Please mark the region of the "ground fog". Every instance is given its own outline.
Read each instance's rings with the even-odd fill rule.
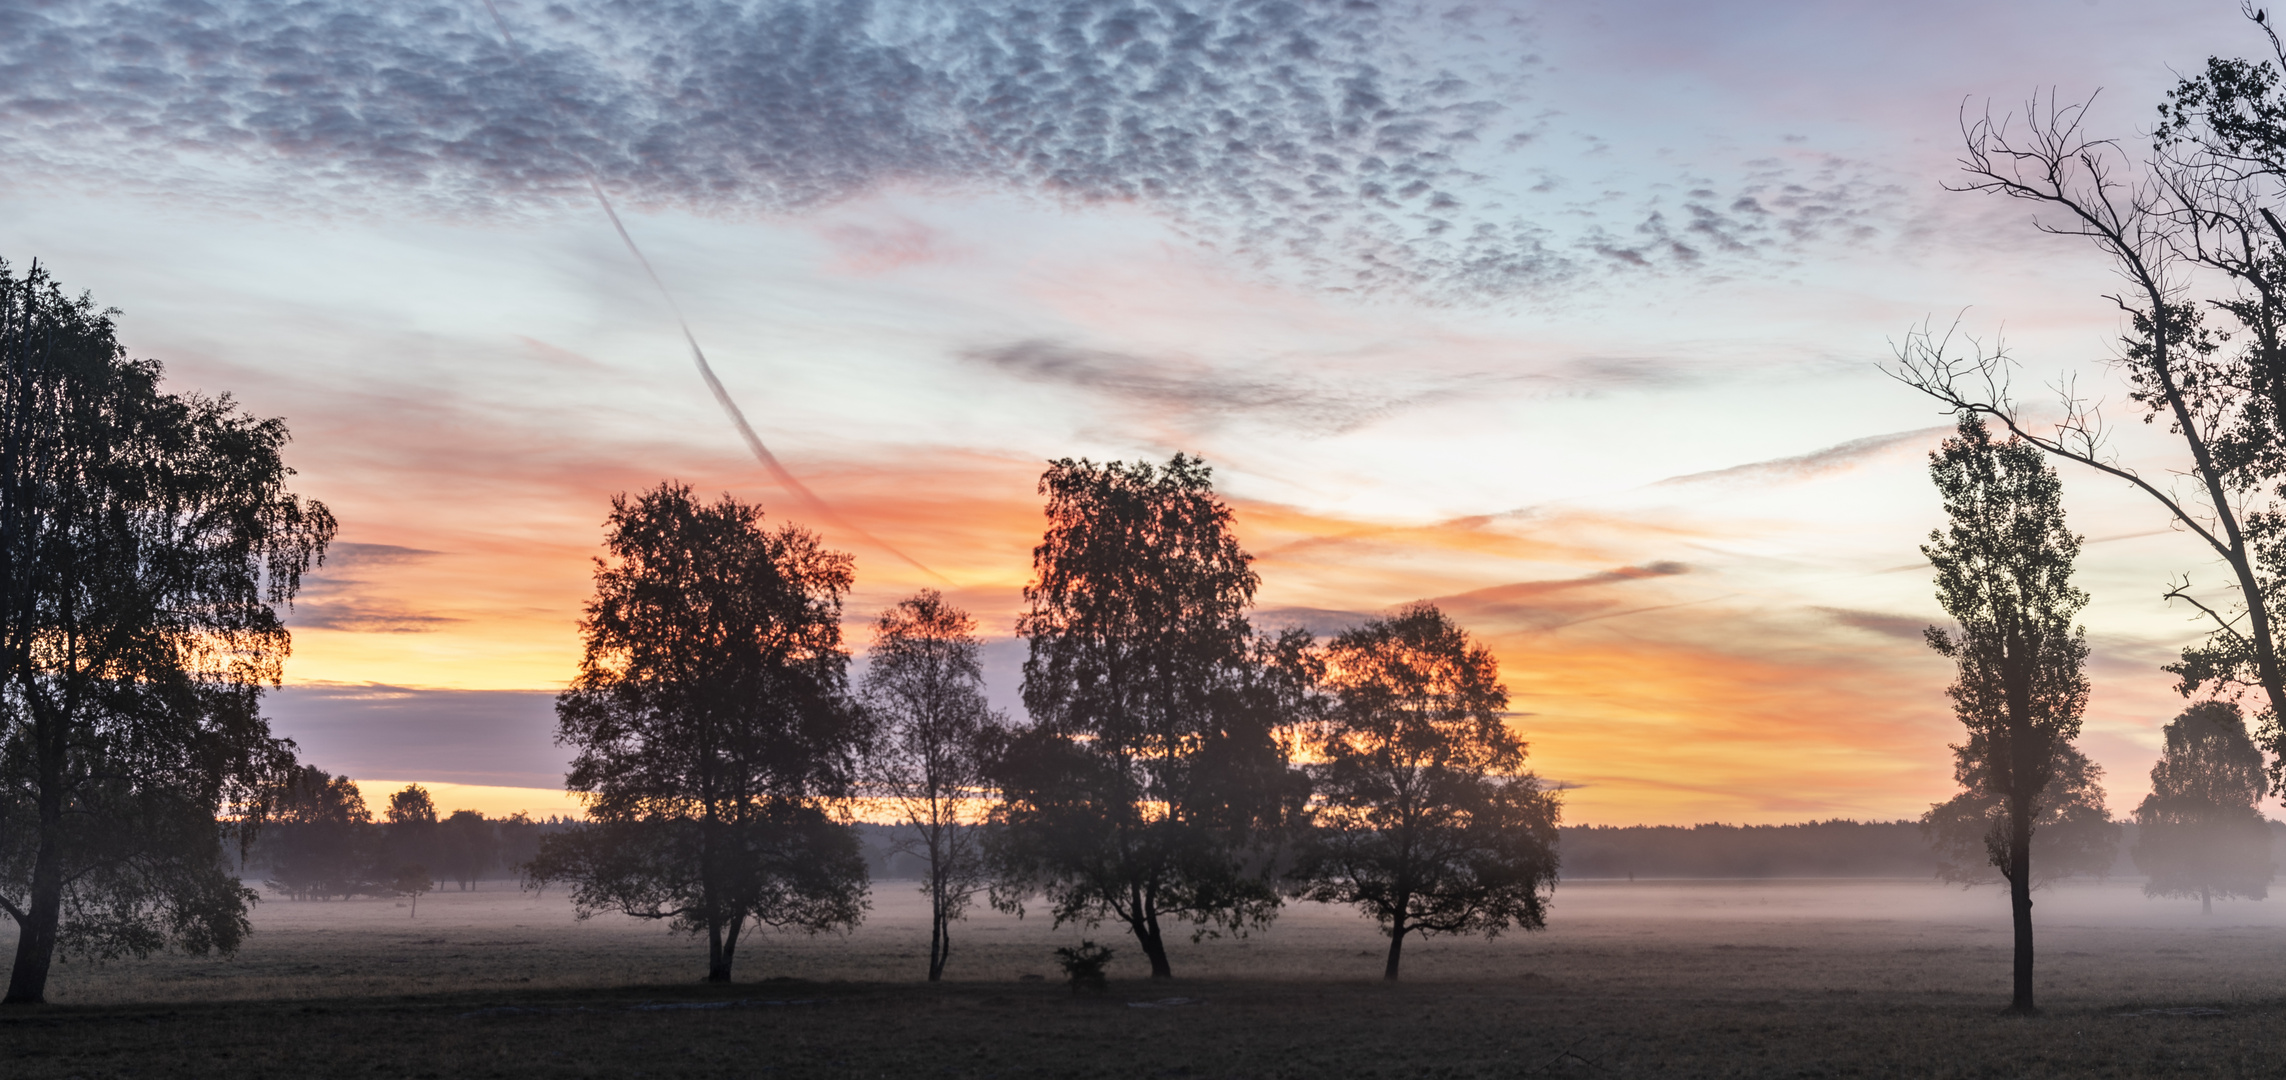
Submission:
[[[579,922],[561,894],[447,891],[420,901],[264,902],[254,936],[237,957],[64,965],[52,986],[55,1006],[0,1013],[0,1076],[34,1078],[404,1076],[769,1078],[914,1076],[974,1078],[1675,1077],[2268,1077],[2286,1073],[2286,903],[2225,903],[2203,918],[2195,901],[2146,901],[2133,883],[2066,885],[2038,893],[2041,1017],[2008,1018],[2009,935],[2003,896],[1922,881],[1580,881],[1560,887],[1548,930],[1496,939],[1431,939],[1408,947],[1402,984],[1380,982],[1384,939],[1350,912],[1303,905],[1248,938],[1179,945],[1172,980],[1149,981],[1138,953],[1110,926],[1088,930],[984,911],[960,927],[948,983],[924,984],[926,917],[909,882],[881,882],[868,922],[849,936],[763,936],[742,947],[734,986],[703,985],[704,948],[655,924],[609,916]],[[1085,937],[1120,948],[1107,994],[1074,994],[1057,984],[1051,950]]]
[[[1409,942],[1403,965],[1408,983],[1542,978],[1584,988],[1673,988],[1819,995],[1873,991],[2006,996],[2010,942],[2005,900],[1998,891],[1910,881],[1576,881],[1558,889],[1547,929],[1495,938],[1430,938]],[[486,883],[480,891],[431,893],[415,909],[402,900],[300,901],[268,898],[254,910],[256,932],[234,958],[164,956],[142,961],[60,964],[49,994],[57,1004],[117,1004],[244,999],[313,999],[478,990],[666,984],[694,980],[705,972],[704,944],[653,922],[606,914],[580,921],[562,892],[519,892],[507,883]],[[2286,902],[2230,902],[2202,918],[2196,901],[2146,900],[2133,882],[2062,884],[2036,894],[2041,994],[2048,1003],[2159,1000],[2223,1001],[2286,995]],[[743,941],[737,964],[739,981],[899,982],[925,973],[927,906],[909,882],[878,882],[866,923],[847,935],[762,934]],[[1287,907],[1267,930],[1176,947],[1171,960],[1178,978],[1356,980],[1379,976],[1385,941],[1371,923],[1346,910],[1303,903]],[[991,983],[1057,975],[1052,949],[1089,938],[1119,950],[1109,974],[1125,990],[1145,992],[1145,961],[1117,925],[1057,928],[1037,909],[1020,918],[981,908],[957,928],[948,980]]]

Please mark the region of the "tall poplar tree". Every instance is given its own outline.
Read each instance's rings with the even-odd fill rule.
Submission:
[[[1929,645],[1956,663],[1957,677],[1948,691],[1968,739],[1956,748],[1963,783],[1980,785],[1991,809],[1985,832],[1986,852],[2008,882],[2014,937],[2012,1013],[2034,1013],[2032,903],[2034,830],[2061,753],[2077,736],[2089,688],[2082,670],[2087,652],[2084,629],[2072,623],[2088,597],[2069,582],[2081,540],[2065,527],[2060,481],[2040,449],[2017,438],[1995,444],[1978,413],[1963,412],[1955,435],[1931,456],[1931,472],[1950,522],[1921,549],[1935,568],[1936,597],[1957,625],[1951,630],[1928,628]]]

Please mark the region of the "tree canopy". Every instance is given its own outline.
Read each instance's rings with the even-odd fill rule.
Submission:
[[[2235,702],[2212,700],[2194,704],[2164,728],[2164,754],[2151,770],[2152,791],[2135,810],[2139,833],[2132,857],[2147,877],[2144,892],[2149,896],[2198,896],[2209,913],[2214,897],[2264,898],[2275,871],[2270,827],[2256,806],[2264,791],[2264,761]]]
[[[279,782],[271,793],[271,825],[264,833],[271,874],[265,884],[297,900],[352,896],[367,889],[376,872],[371,865],[377,846],[368,833],[373,818],[359,790],[347,776],[329,776],[324,769],[304,764]]]
[[[249,416],[228,399],[164,392],[158,362],[129,359],[115,339],[111,315],[87,298],[68,299],[37,265],[19,278],[0,265],[0,588],[0,906],[20,931],[6,1001],[40,1002],[54,951],[60,947],[101,957],[144,954],[167,945],[230,951],[245,934],[252,894],[222,870],[223,833],[256,827],[266,810],[262,796],[294,766],[291,745],[272,736],[259,708],[262,689],[277,684],[291,640],[279,614],[335,533],[330,512],[287,491],[283,421]]]
[[[1404,941],[1410,935],[1484,933],[1541,928],[1558,871],[1558,799],[1525,770],[1527,747],[1506,725],[1508,697],[1492,655],[1431,604],[1422,603],[1340,634],[1324,650],[1325,686],[1333,700],[1309,745],[1316,753],[1313,834],[1293,871],[1303,896],[1317,901],[1355,905],[1381,925],[1389,939],[1384,978],[1397,980]]]
[[[2074,875],[2102,875],[2115,864],[2123,827],[2109,815],[2101,769],[2074,745],[2062,744],[2053,751],[2052,776],[2039,795],[2030,848],[2030,885],[2034,889]],[[2006,799],[1988,773],[1989,754],[1972,742],[1955,747],[1955,777],[1962,790],[1945,802],[1934,806],[1920,819],[1921,831],[1942,860],[1938,876],[1945,881],[1973,887],[2008,881],[1991,846],[1996,825],[2007,821]]]
[[[750,924],[818,930],[855,924],[863,915],[865,870],[853,831],[836,816],[835,801],[849,795],[864,734],[860,712],[849,699],[839,620],[853,562],[796,525],[765,529],[760,509],[729,497],[704,505],[684,485],[665,483],[636,497],[615,496],[593,596],[581,626],[586,645],[578,677],[557,700],[558,741],[576,751],[566,786],[583,797],[591,824],[545,838],[530,873],[540,880],[568,880],[582,914],[613,909],[707,937],[710,981],[728,981],[740,935]]]
[[[1280,823],[1293,800],[1270,679],[1257,661],[1265,654],[1246,617],[1259,581],[1231,529],[1231,511],[1212,491],[1211,471],[1198,459],[1177,455],[1164,466],[1065,459],[1052,463],[1040,482],[1048,520],[1018,630],[1028,643],[1022,695],[1034,725],[1011,738],[997,765],[996,904],[1017,909],[1028,894],[1045,894],[1058,922],[1118,919],[1134,934],[1156,978],[1171,975],[1163,939],[1168,920],[1190,922],[1196,935],[1240,931],[1273,918],[1279,902],[1268,864],[1254,848],[1263,825]]]

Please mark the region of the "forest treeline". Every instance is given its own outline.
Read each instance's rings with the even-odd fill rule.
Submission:
[[[1565,880],[1600,880],[1846,878],[1928,880],[1944,877],[1946,859],[1919,822],[1832,820],[1778,825],[1560,826],[1557,851]],[[263,884],[291,899],[404,896],[402,868],[410,864],[431,871],[436,888],[472,889],[480,882],[517,886],[542,836],[576,827],[573,817],[490,816],[460,809],[430,822],[405,823],[349,813],[281,820],[268,826],[235,864],[242,879]],[[928,877],[928,859],[916,849],[910,826],[859,821],[852,826],[870,880],[920,882]],[[2123,822],[2111,863],[2100,869],[2078,868],[2061,879],[2142,881],[2150,876],[2132,857],[2142,838],[2134,821]],[[2271,852],[2286,842],[2286,822],[2268,822]]]
[[[354,781],[303,765],[276,794],[270,818],[248,843],[227,852],[241,881],[257,881],[286,898],[301,900],[346,899],[363,896],[410,896],[416,903],[420,895],[447,884],[466,891],[485,881],[516,880],[538,851],[542,836],[577,826],[573,818],[534,819],[522,813],[496,819],[466,808],[441,815],[428,791],[416,783],[391,794],[381,817],[374,816]]]
[[[1700,824],[1689,826],[1560,826],[1558,858],[1566,880],[1606,880],[1844,878],[1930,880],[1943,877],[1947,859],[1918,821],[1859,821],[1836,819],[1779,825]],[[926,861],[900,839],[904,831],[892,825],[868,823],[859,825],[868,868],[875,879],[918,880],[926,876]],[[2140,881],[2150,876],[2133,859],[2141,838],[2137,824],[2123,822],[2111,863],[2101,869],[2077,869],[2062,879]],[[2268,822],[2272,851],[2286,843],[2286,823]]]

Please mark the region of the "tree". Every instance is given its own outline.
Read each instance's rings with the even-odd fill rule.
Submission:
[[[1326,685],[1334,702],[1310,745],[1321,763],[1315,766],[1314,834],[1293,871],[1303,897],[1321,902],[1355,905],[1380,924],[1389,939],[1384,978],[1396,981],[1407,935],[1482,933],[1491,937],[1513,926],[1529,930],[1544,926],[1548,894],[1558,878],[1557,798],[1524,769],[1527,747],[1505,723],[1508,698],[1492,656],[1432,604],[1422,603],[1338,635],[1325,650]]]
[[[415,863],[400,865],[388,879],[387,887],[392,894],[407,897],[410,902],[409,918],[417,916],[418,897],[434,889],[435,884],[434,875],[427,866]]]
[[[1947,692],[1969,737],[1954,749],[1963,764],[1957,775],[1993,808],[1985,838],[1987,854],[2009,884],[2014,937],[2013,1013],[2033,1013],[2032,839],[2043,808],[2040,800],[2057,776],[2060,751],[2077,737],[2089,687],[2082,670],[2087,652],[2084,631],[2072,622],[2088,597],[2069,582],[2080,539],[2065,527],[2060,480],[2039,449],[2018,437],[1996,445],[1976,412],[1963,412],[1956,434],[1931,455],[1931,472],[1950,522],[1921,549],[1936,570],[1936,599],[1957,624],[1955,632],[1933,627],[1926,632],[1931,647],[1956,663],[1957,677]]]
[[[438,817],[433,799],[428,791],[417,784],[409,784],[405,788],[391,794],[386,812],[386,820],[390,825],[414,828],[437,825]]]
[[[39,1003],[56,949],[102,957],[139,956],[167,946],[231,952],[249,929],[245,910],[255,897],[223,869],[222,843],[247,840],[266,812],[261,796],[294,767],[291,744],[272,736],[259,708],[262,688],[277,685],[291,639],[278,614],[334,534],[332,515],[286,490],[285,424],[245,414],[229,399],[165,393],[159,363],[126,358],[110,318],[86,297],[71,301],[37,266],[19,279],[0,264],[0,690],[0,907],[19,930],[6,1002]]]
[[[765,529],[760,509],[727,496],[709,506],[693,500],[689,487],[669,482],[637,497],[615,496],[593,596],[581,625],[586,647],[578,676],[557,700],[558,742],[576,749],[566,787],[582,796],[590,823],[546,837],[526,874],[536,881],[569,880],[581,916],[611,909],[707,937],[709,981],[729,982],[736,946],[748,923],[817,931],[856,924],[864,909],[865,869],[854,831],[829,808],[849,795],[863,719],[848,698],[839,623],[853,563],[796,525]]]
[[[297,900],[318,899],[336,895],[346,898],[367,890],[378,853],[371,835],[372,818],[360,791],[347,776],[330,776],[321,768],[304,764],[274,787],[268,798],[270,822],[263,834],[271,875],[265,884]]]
[[[2078,874],[2104,875],[2116,861],[2122,825],[2110,818],[2101,781],[2103,770],[2072,745],[2055,747],[2052,777],[2038,797],[2031,847],[2031,888],[2038,889],[2053,881]],[[1969,887],[2005,882],[1987,844],[1996,828],[2006,829],[2006,803],[1990,779],[1986,758],[1955,746],[1956,778],[1963,790],[1944,803],[1934,805],[1921,819],[1921,830],[1942,857],[1938,877]]]
[[[552,831],[563,831],[557,821],[543,822],[533,820],[526,812],[519,811],[495,822],[496,858],[499,864],[520,876],[529,878],[531,865],[537,857],[541,837]]]
[[[986,884],[977,805],[988,796],[984,754],[1004,726],[985,698],[974,620],[935,590],[926,590],[888,609],[880,616],[861,694],[876,733],[868,761],[868,787],[893,805],[927,866],[922,891],[931,899],[931,929],[928,980],[939,981],[950,953],[949,928]]]
[[[391,795],[386,810],[385,862],[371,875],[377,882],[386,882],[389,891],[402,895],[401,882],[409,868],[425,868],[437,864],[438,818],[433,799],[428,791],[417,784],[410,784]]]
[[[2147,875],[2146,896],[2198,896],[2207,915],[2216,896],[2264,899],[2274,874],[2270,828],[2256,806],[2264,791],[2263,758],[2249,735],[2237,704],[2212,700],[2195,704],[2166,726],[2164,754],[2151,771],[2152,791],[2136,809],[2139,837],[2133,853],[2137,867]]]
[[[438,826],[437,866],[444,875],[457,883],[462,892],[471,889],[498,857],[501,844],[497,823],[488,820],[477,810],[456,810]]]
[[[1267,924],[1279,903],[1263,839],[1297,800],[1279,736],[1279,688],[1289,682],[1257,662],[1277,647],[1255,639],[1246,617],[1258,580],[1231,529],[1231,510],[1213,494],[1210,470],[1198,459],[1177,455],[1166,465],[1054,461],[1041,479],[1048,521],[1017,630],[1029,643],[1022,694],[1034,725],[1010,738],[993,771],[1002,798],[994,811],[995,905],[1020,912],[1024,897],[1044,893],[1058,924],[1116,919],[1132,931],[1156,978],[1171,976],[1164,940],[1168,921],[1190,921],[1195,939]]]
[[[1906,334],[1895,376],[1953,409],[1992,417],[2024,443],[2124,481],[2154,500],[2173,525],[2197,538],[2228,573],[2230,601],[2202,595],[2184,575],[2163,594],[2197,609],[2211,633],[2169,667],[2184,694],[2259,692],[2261,741],[2273,753],[2272,784],[2286,785],[2286,668],[2282,663],[2278,628],[2286,611],[2286,232],[2278,208],[2286,193],[2286,53],[2263,12],[2248,8],[2277,61],[2216,58],[2180,81],[2161,104],[2151,152],[2140,159],[2085,129],[2087,106],[2032,99],[2023,118],[1963,117],[1965,190],[2019,199],[2040,212],[2035,229],[2089,242],[2117,271],[2125,289],[2104,299],[2125,315],[2128,327],[2119,358],[2130,402],[2177,438],[2181,456],[2161,473],[2141,470],[2112,453],[2099,409],[2072,390],[2065,393],[2063,421],[2051,428],[2031,423],[2009,390],[2016,364],[2006,350],[1926,326]]]

